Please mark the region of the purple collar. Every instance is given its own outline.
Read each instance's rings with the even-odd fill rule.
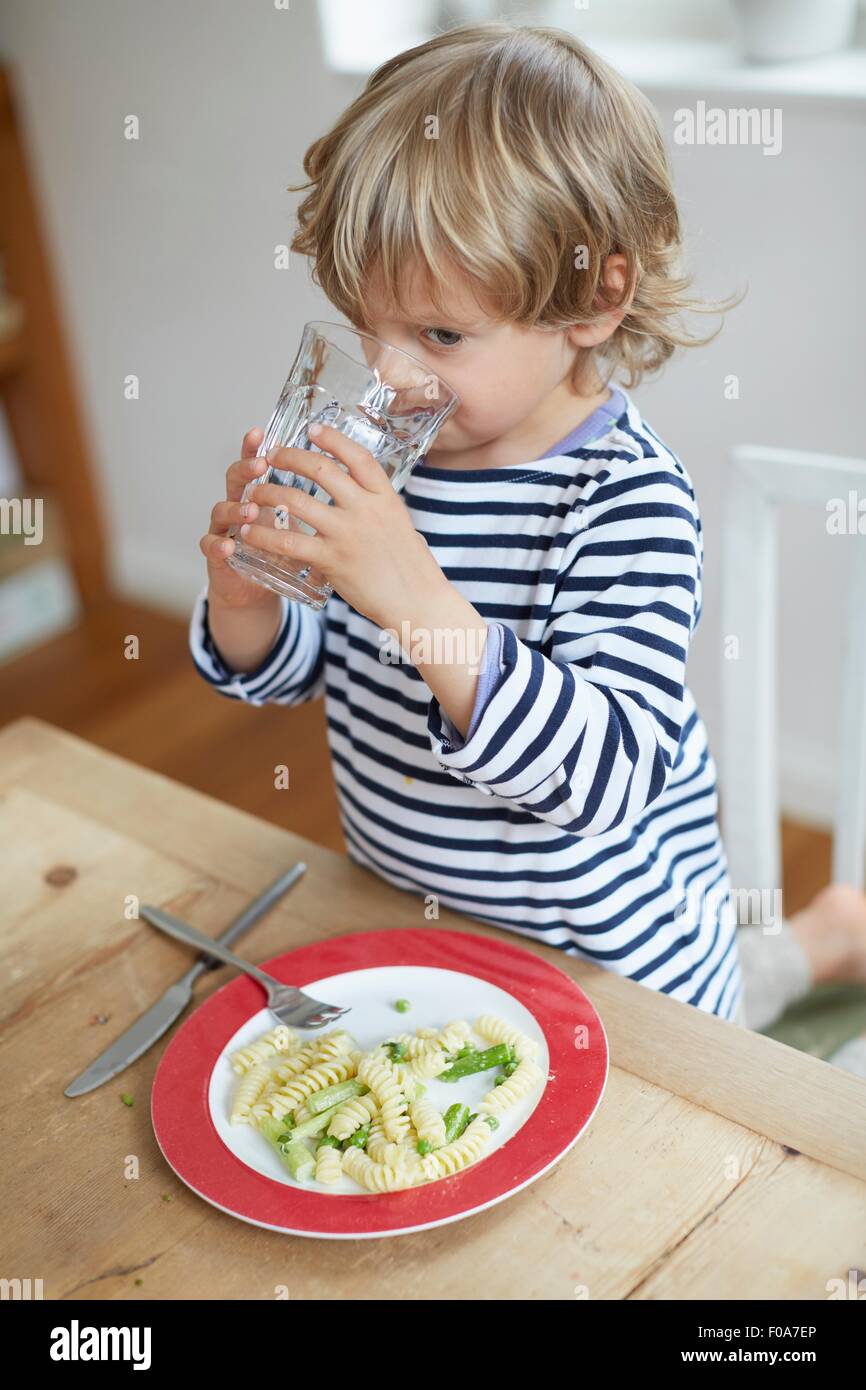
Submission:
[[[610,385],[611,395],[610,399],[599,406],[574,430],[558,442],[541,457],[545,459],[558,455],[565,454],[589,442],[607,430],[614,421],[619,418],[626,408],[626,402],[622,392],[615,385]]]

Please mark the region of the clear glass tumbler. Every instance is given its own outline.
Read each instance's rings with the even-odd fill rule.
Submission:
[[[415,464],[429,449],[444,421],[459,405],[458,395],[420,360],[372,335],[338,324],[318,321],[306,323],[298,353],[256,455],[263,456],[273,447],[294,447],[322,453],[309,437],[309,425],[317,421],[332,426],[365,447],[380,462],[394,489],[400,491]],[[334,590],[313,566],[245,544],[233,526],[228,533],[237,544],[227,563],[246,576],[281,594],[320,610]],[[268,482],[299,489],[331,506],[330,494],[310,478],[270,466],[262,476],[246,485],[241,501],[249,500],[259,483]],[[286,507],[263,507],[254,524],[315,535],[315,529],[291,513],[289,498]]]

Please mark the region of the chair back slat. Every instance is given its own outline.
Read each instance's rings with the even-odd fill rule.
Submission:
[[[747,476],[735,468],[726,495],[723,538],[722,725],[720,772],[726,850],[733,884],[740,890],[777,888],[781,883],[778,789],[776,761],[776,520],[773,502],[753,490]]]
[[[829,498],[866,495],[866,461],[794,450],[744,445],[731,450],[731,471],[726,483],[722,544],[723,572],[722,592],[721,739],[719,766],[724,837],[733,884],[739,892],[781,889],[781,840],[778,783],[777,634],[777,506],[784,501],[820,506],[826,513]],[[837,788],[834,824],[833,880],[863,887],[866,876],[866,537],[856,534],[853,543],[842,668]]]
[[[833,881],[850,883],[862,889],[866,880],[866,536],[861,540],[858,535],[851,561],[851,578],[847,606],[845,639],[842,662],[837,794],[833,846]]]

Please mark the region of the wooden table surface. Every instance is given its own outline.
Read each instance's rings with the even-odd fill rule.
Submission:
[[[0,1144],[4,1215],[2,1277],[42,1278],[44,1298],[269,1300],[285,1285],[291,1299],[827,1299],[829,1281],[866,1268],[866,1080],[566,955],[443,909],[440,925],[521,944],[568,972],[586,991],[604,1020],[612,1066],[602,1102],[585,1134],[557,1166],[515,1197],[458,1223],[388,1240],[326,1241],[282,1236],[233,1219],[200,1200],[177,1179],[158,1151],[149,1120],[151,1078],[174,1029],[117,1079],[74,1101],[63,1088],[191,963],[189,951],[123,912],[129,895],[163,906],[215,937],[263,887],[301,857],[309,867],[301,880],[236,948],[254,962],[333,934],[426,924],[422,897],[393,888],[344,857],[103,751],[42,721],[26,717],[0,730],[0,945],[3,986]],[[202,976],[194,989],[199,1002],[231,976],[225,969]]]

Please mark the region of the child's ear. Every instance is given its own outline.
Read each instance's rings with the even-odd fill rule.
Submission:
[[[598,316],[590,324],[574,325],[568,330],[569,340],[575,347],[591,347],[605,341],[616,329],[628,311],[634,291],[634,283],[629,293],[616,308],[605,307],[611,301],[618,302],[622,298],[627,281],[628,265],[626,256],[621,253],[613,253],[606,257],[602,276],[603,294],[597,293],[593,307]]]
[[[625,255],[621,253],[612,253],[605,258],[602,281],[608,300],[619,301],[623,296],[627,281],[628,263]],[[626,305],[630,302],[634,292],[633,284],[630,293],[625,300]],[[599,309],[604,307],[604,300],[599,295],[597,302]]]

